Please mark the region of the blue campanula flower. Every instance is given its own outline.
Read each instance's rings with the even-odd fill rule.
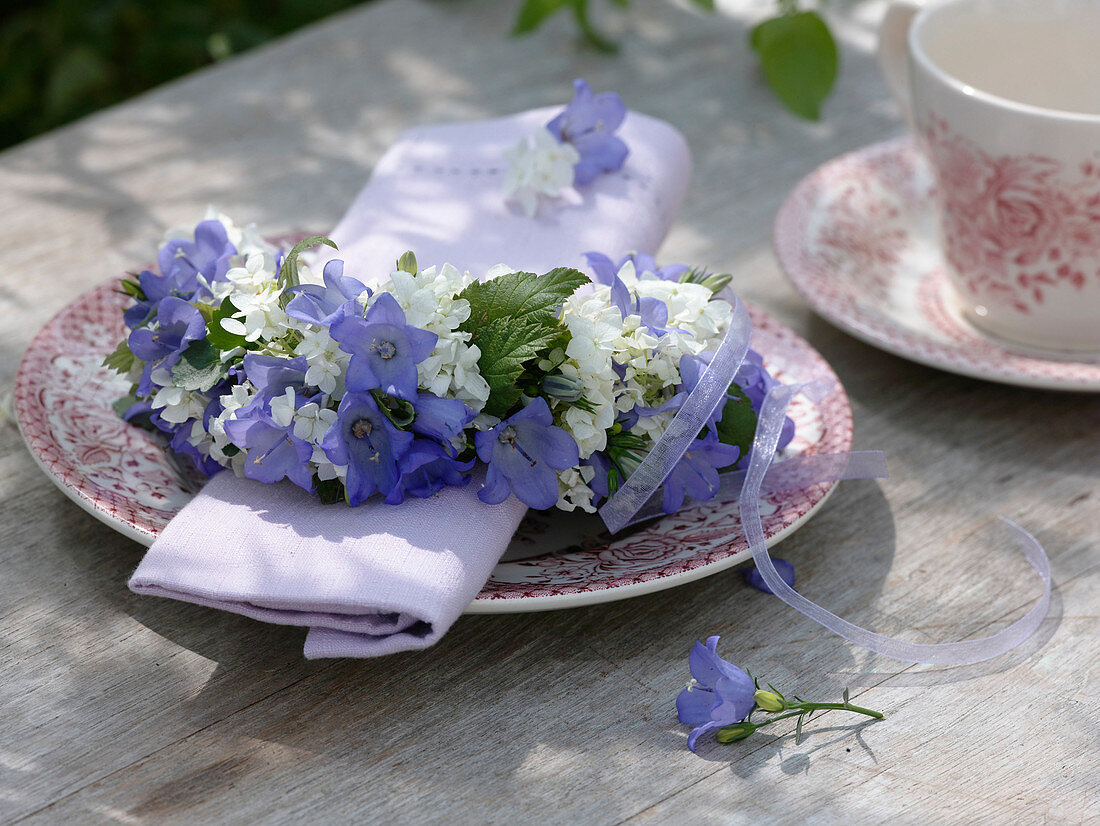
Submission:
[[[478,457],[488,464],[485,486],[478,493],[480,500],[490,505],[502,502],[512,493],[522,502],[535,509],[548,509],[557,503],[559,496],[558,477],[554,470],[565,470],[579,464],[579,451],[576,442],[566,431],[554,425],[551,413],[545,400],[539,396],[522,410],[490,430],[477,432],[475,441]]]
[[[638,315],[643,326],[647,327],[652,334],[658,337],[665,334],[668,321],[668,314],[667,307],[663,301],[652,296],[640,297],[630,291],[626,284],[619,276],[615,275],[612,280],[610,298],[611,304],[619,309],[621,315],[624,320],[630,315]]]
[[[667,265],[663,267],[658,267],[653,257],[642,253],[632,252],[622,257],[616,265],[607,255],[597,252],[589,252],[584,254],[589,268],[595,276],[594,281],[602,284],[611,285],[617,274],[626,262],[632,262],[639,279],[645,274],[650,273],[663,280],[678,281],[682,273],[687,272],[689,268],[685,265]]]
[[[616,171],[622,167],[629,152],[626,144],[614,134],[625,118],[627,108],[619,95],[613,92],[595,94],[583,79],[574,80],[574,97],[564,110],[547,124],[547,129],[562,143],[570,143],[578,152],[581,158],[574,166],[574,185],[586,186],[602,173]]]
[[[430,355],[438,339],[436,334],[406,324],[404,311],[390,293],[381,293],[367,312],[366,317],[348,315],[339,318],[332,323],[330,334],[352,357],[346,373],[346,384],[349,390],[359,392],[379,388],[386,394],[411,401],[416,399],[418,378],[416,365]]]
[[[754,411],[758,413],[768,391],[779,382],[772,377],[765,367],[761,355],[750,348],[734,380],[749,400]],[[781,450],[787,446],[793,438],[795,429],[794,421],[788,416],[784,422],[777,448]]]
[[[280,426],[264,415],[254,415],[243,418],[239,416],[225,422],[225,432],[233,443],[247,451],[243,471],[245,477],[268,484],[274,483],[286,478],[309,492],[314,488],[312,476],[308,463],[313,451],[313,446],[293,435],[293,426]]]
[[[754,564],[742,570],[744,579],[750,585],[765,593],[772,594],[771,590]],[[795,581],[795,569],[791,563],[781,558],[772,557],[772,562],[781,579],[789,586],[793,588]]]
[[[175,427],[169,445],[172,451],[187,456],[198,470],[208,477],[212,476],[223,469],[222,465],[208,455],[203,455],[188,439],[194,422],[189,421]]]
[[[397,463],[408,450],[414,438],[413,434],[396,428],[382,411],[369,393],[349,392],[342,399],[337,412],[337,421],[322,439],[321,446],[331,462],[348,467],[345,483],[348,503],[353,506],[359,505],[377,491],[384,497],[390,497],[402,477]]]
[[[679,721],[694,727],[688,738],[688,747],[694,752],[698,737],[703,734],[744,720],[754,708],[755,683],[746,672],[718,656],[716,650],[719,636],[710,636],[705,647],[696,641],[689,656],[689,665],[693,679],[691,684],[679,693],[676,702]]]
[[[283,394],[288,386],[297,390],[302,390],[306,385],[305,375],[308,368],[307,359],[303,356],[287,358],[250,353],[244,356],[243,365],[245,376],[257,389],[259,394],[269,398]]]
[[[153,390],[152,372],[159,370],[171,370],[179,360],[183,352],[192,342],[204,338],[206,333],[205,321],[199,311],[187,301],[170,295],[162,300],[158,310],[156,328],[142,327],[133,330],[128,337],[128,345],[135,356],[145,362],[138,388],[138,396],[148,396]]]
[[[720,485],[718,469],[736,464],[739,454],[739,448],[721,442],[713,432],[708,432],[703,439],[695,439],[684,455],[663,482],[663,508],[666,513],[673,513],[682,506],[685,496],[689,496],[698,501],[706,501],[716,494]]]
[[[285,358],[254,353],[249,353],[244,356],[242,364],[245,377],[257,388],[257,392],[250,402],[236,412],[235,418],[244,420],[258,415],[270,421],[270,401],[284,395],[287,388],[293,388],[296,394],[305,394],[303,401],[312,400],[316,395],[308,393],[305,377],[308,366],[305,356]]]
[[[413,406],[416,416],[411,425],[415,432],[431,437],[442,443],[449,443],[451,439],[460,436],[466,426],[477,414],[459,399],[443,398],[427,392],[419,392]]]
[[[193,240],[185,239],[171,239],[160,249],[158,256],[158,267],[165,277],[185,277],[199,275],[209,283],[224,279],[229,267],[230,260],[238,251],[228,239],[225,226],[219,220],[204,220],[195,227]]]
[[[228,239],[225,228],[219,220],[208,220],[199,223],[195,228],[193,240],[183,239],[171,239],[161,248],[158,255],[159,273],[147,270],[141,272],[137,278],[145,297],[126,310],[124,320],[129,327],[133,328],[149,322],[159,311],[160,301],[170,296],[190,301],[197,296],[209,297],[210,293],[203,284],[224,279],[231,258],[238,251]]]
[[[360,281],[350,276],[343,276],[344,262],[338,258],[327,262],[323,269],[324,286],[308,284],[295,287],[289,291],[295,295],[286,308],[287,316],[321,326],[328,326],[341,315],[349,312],[348,302],[356,302],[365,292],[368,297],[373,293]]]
[[[406,494],[419,498],[430,497],[446,486],[463,486],[470,481],[469,472],[475,464],[475,459],[461,462],[453,458],[443,445],[429,439],[415,439],[408,450],[398,462],[401,475],[399,483],[386,499],[387,503],[400,503]]]

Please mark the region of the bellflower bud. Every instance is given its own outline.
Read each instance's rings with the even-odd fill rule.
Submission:
[[[774,692],[765,690],[757,690],[754,694],[754,701],[758,707],[767,712],[777,712],[785,710],[787,706],[783,699],[779,695]]]
[[[585,388],[583,383],[580,379],[558,373],[545,376],[540,384],[544,393],[553,398],[567,402],[576,402],[582,398]]]
[[[754,723],[743,722],[723,727],[717,730],[715,736],[718,743],[722,744],[726,744],[747,738],[753,734],[757,727]]]
[[[412,251],[407,251],[401,255],[396,264],[396,269],[415,276],[418,272],[417,259]]]

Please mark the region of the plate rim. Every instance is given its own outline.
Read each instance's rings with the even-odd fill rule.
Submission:
[[[955,361],[951,354],[961,357],[972,351],[963,346],[947,344],[927,336],[920,329],[897,324],[887,316],[877,317],[855,304],[835,299],[845,307],[840,311],[832,305],[832,301],[809,287],[814,276],[806,274],[804,262],[807,219],[815,205],[817,191],[829,171],[838,166],[872,156],[919,149],[911,136],[906,135],[870,144],[834,157],[821,164],[799,181],[780,206],[773,227],[773,245],[780,269],[813,311],[838,328],[861,341],[891,354],[919,364],[971,378],[1033,389],[1067,392],[1100,393],[1100,364],[1095,378],[1047,378],[999,369],[993,364],[987,369]],[[1025,354],[1012,350],[984,336],[982,341],[1004,353],[1006,357],[1025,358],[1043,364],[1067,364],[1088,367],[1092,362],[1044,358],[1039,354]],[[918,340],[943,356],[905,347],[905,341]],[[878,331],[877,327],[887,327],[894,335],[890,336]]]

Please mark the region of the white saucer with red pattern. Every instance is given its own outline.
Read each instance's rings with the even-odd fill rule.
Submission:
[[[947,279],[947,264],[939,240],[933,171],[911,138],[904,138],[873,145],[831,160],[801,181],[779,210],[775,225],[775,247],[781,267],[815,312],[849,334],[886,351],[929,366],[980,379],[1040,389],[1089,392],[1100,392],[1100,356],[1040,351],[1011,344],[980,331],[966,320]]]

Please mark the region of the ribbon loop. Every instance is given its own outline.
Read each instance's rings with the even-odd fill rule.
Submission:
[[[774,567],[766,546],[759,510],[759,498],[768,471],[772,463],[788,404],[801,387],[779,385],[770,390],[762,405],[755,439],[740,497],[741,520],[757,569],[772,592],[784,602],[835,633],[869,650],[906,662],[938,664],[968,664],[992,658],[1013,649],[1036,631],[1049,610],[1051,591],[1050,563],[1046,553],[1034,537],[1018,525],[1002,518],[1013,532],[1025,557],[1040,576],[1044,587],[1043,593],[1027,614],[999,632],[984,638],[947,643],[917,643],[900,640],[870,631],[840,618],[800,594],[783,581]]]

